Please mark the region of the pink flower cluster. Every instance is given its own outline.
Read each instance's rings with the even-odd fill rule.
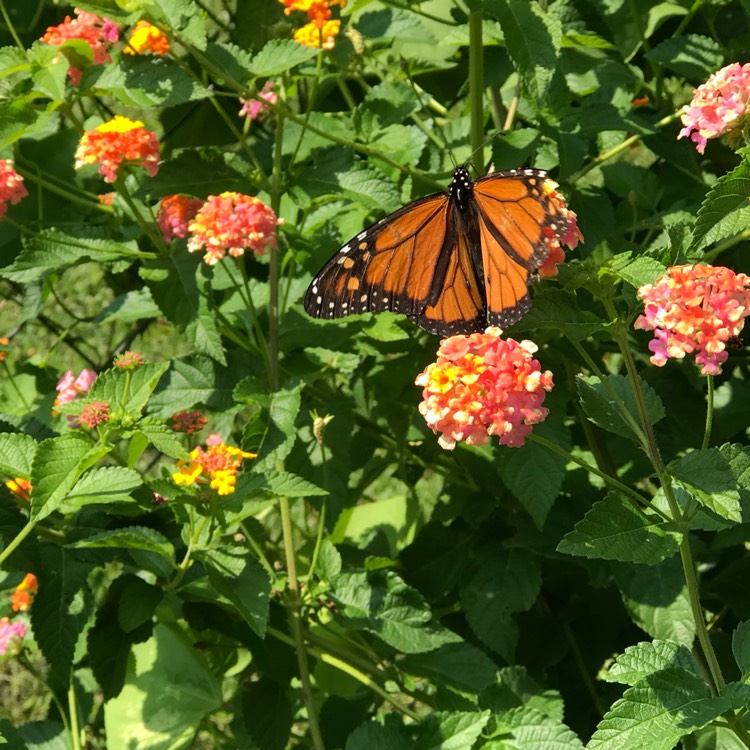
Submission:
[[[500,444],[516,447],[522,446],[533,425],[545,420],[548,412],[542,405],[546,394],[553,386],[551,371],[542,371],[539,362],[532,357],[538,348],[532,342],[501,338],[500,328],[488,328],[485,333],[452,336],[441,341],[436,362],[429,365],[416,379],[415,384],[423,387],[423,400],[419,408],[429,427],[440,435],[438,442],[445,449],[452,450],[460,440],[472,445],[484,445],[492,435],[498,436]]]
[[[268,110],[267,103],[275,104],[278,100],[278,95],[273,92],[274,84],[272,81],[267,81],[257,96],[257,99],[240,99],[242,106],[239,112],[239,116],[246,116],[250,121],[260,118],[266,114]]]
[[[109,420],[110,408],[106,402],[95,401],[86,405],[80,413],[79,422],[86,427],[92,429],[108,421]]]
[[[45,34],[41,37],[41,41],[52,46],[60,46],[69,40],[81,40],[87,43],[92,51],[94,64],[110,63],[112,59],[107,50],[110,45],[118,41],[119,33],[117,26],[110,20],[75,8],[76,19],[71,19],[68,15],[64,22],[56,26],[48,28]],[[83,71],[71,65],[68,70],[68,75],[73,85],[79,85]]]
[[[20,650],[20,642],[28,632],[26,626],[20,621],[11,622],[7,616],[0,619],[0,655],[4,655],[9,652],[16,653]]]
[[[566,228],[559,240],[551,229],[545,228],[546,241],[549,251],[548,257],[539,269],[539,275],[543,278],[556,276],[558,272],[557,265],[565,261],[564,245],[572,250],[576,248],[579,241],[585,240],[577,224],[577,215],[567,207],[563,197],[557,190],[558,184],[550,179],[545,179],[543,186],[544,190],[556,207],[562,220],[566,222]]]
[[[156,218],[157,224],[163,235],[165,242],[170,243],[173,238],[184,238],[188,236],[189,232],[188,228],[189,224],[203,204],[202,200],[178,194],[165,197],[160,202]]]
[[[0,221],[4,216],[8,207],[8,202],[14,205],[28,195],[21,176],[15,171],[12,160],[0,160]]]
[[[268,245],[276,247],[276,227],[280,223],[272,209],[257,198],[234,192],[225,192],[217,196],[209,196],[188,225],[188,229],[191,235],[187,245],[189,251],[194,252],[206,248],[204,259],[207,264],[214,265],[228,253],[234,257],[241,257],[246,249],[252,249],[256,256],[263,255]]]
[[[736,274],[728,268],[698,264],[671,267],[653,283],[639,288],[638,293],[645,303],[644,314],[635,321],[635,329],[654,330],[654,338],[649,344],[652,364],[662,367],[669,358],[683,359],[686,354],[696,352],[695,363],[701,367],[701,374],[718,375],[728,356],[726,349],[728,342],[739,335],[744,325],[744,319],[750,312],[750,277],[742,273]]]
[[[731,146],[739,145],[742,141],[741,134],[750,97],[750,63],[746,64],[732,63],[715,73],[703,84],[695,90],[692,101],[682,109],[681,118],[684,127],[680,132],[677,138],[688,137],[697,144],[697,151],[703,155],[708,139],[726,136]]]
[[[74,377],[72,371],[67,371],[57,383],[56,388],[58,395],[55,402],[55,406],[65,404],[71,402],[90,389],[97,376],[96,372],[84,368],[78,376]]]

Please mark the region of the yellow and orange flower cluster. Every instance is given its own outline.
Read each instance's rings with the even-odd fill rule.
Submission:
[[[279,0],[285,7],[285,14],[289,15],[293,11],[301,11],[307,13],[308,23],[295,31],[294,40],[304,45],[312,47],[320,47],[324,49],[332,49],[335,42],[335,37],[340,33],[341,20],[332,18],[331,6],[336,5],[342,8],[346,6],[346,0]]]
[[[701,367],[701,374],[717,375],[721,373],[721,366],[728,358],[727,345],[739,336],[744,326],[745,319],[750,313],[750,276],[722,267],[715,267],[705,264],[673,266],[653,283],[639,288],[638,294],[644,302],[644,314],[635,321],[635,329],[654,330],[654,337],[649,344],[651,362],[657,366],[663,366],[669,358],[681,359],[695,351],[695,363]]]
[[[64,22],[56,26],[48,28],[45,34],[41,37],[41,41],[52,46],[60,46],[69,40],[81,40],[87,43],[91,49],[94,64],[110,63],[112,59],[107,50],[114,43],[118,40],[119,32],[115,23],[108,19],[99,17],[92,13],[75,9],[76,18],[66,17]],[[73,85],[79,85],[82,74],[82,70],[71,65],[68,70],[68,75]]]
[[[99,171],[107,182],[113,183],[117,178],[120,167],[124,164],[143,167],[152,178],[158,172],[159,154],[159,144],[155,134],[145,128],[142,122],[134,121],[122,116],[115,116],[113,119],[85,132],[75,153],[77,169],[88,164],[99,164]]]
[[[169,53],[171,46],[168,38],[162,30],[146,21],[141,19],[136,25],[132,31],[127,44],[123,50],[124,53],[132,55],[141,54],[152,54],[163,56]]]
[[[23,612],[28,611],[33,602],[38,590],[38,584],[37,577],[32,573],[27,573],[21,583],[15,588],[12,599],[11,607],[14,612]]]
[[[21,477],[15,477],[17,478],[6,481],[5,484],[11,493],[19,500],[26,503],[30,502],[31,483],[28,479]]]
[[[490,327],[486,332],[452,336],[441,341],[436,362],[429,365],[416,379],[415,384],[423,387],[423,401],[418,407],[432,431],[440,434],[438,441],[443,449],[452,450],[460,440],[470,445],[486,444],[491,436],[498,436],[500,444],[516,447],[522,446],[533,425],[545,420],[548,412],[542,405],[546,394],[553,386],[551,371],[542,371],[539,362],[532,357],[538,348],[529,340],[517,342],[512,339],[501,339],[501,329]]]
[[[225,192],[217,196],[209,196],[189,224],[188,229],[191,235],[187,245],[189,251],[194,252],[206,248],[204,259],[207,264],[214,265],[228,253],[234,257],[241,257],[246,249],[252,249],[256,256],[264,255],[267,246],[276,246],[276,227],[280,223],[273,210],[257,198],[234,192]]]
[[[223,443],[218,435],[212,435],[206,442],[206,449],[199,446],[190,452],[190,460],[180,460],[177,465],[178,471],[172,474],[173,481],[178,485],[207,484],[220,495],[226,495],[235,492],[236,476],[241,467],[243,458],[253,458],[257,455]]]
[[[549,251],[547,258],[538,271],[540,277],[544,278],[556,276],[558,272],[557,265],[565,261],[564,245],[572,250],[576,248],[579,241],[585,240],[577,225],[577,215],[568,208],[563,197],[557,190],[558,184],[550,179],[546,179],[543,184],[543,190],[550,198],[557,208],[561,218],[565,223],[565,229],[558,238],[551,229],[545,228],[546,243]]]

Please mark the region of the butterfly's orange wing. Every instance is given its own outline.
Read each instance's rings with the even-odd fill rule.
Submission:
[[[528,169],[494,173],[479,179],[473,184],[473,196],[476,209],[483,271],[488,323],[505,328],[520,319],[530,308],[529,284],[537,280],[537,270],[547,258],[549,240],[560,235],[564,228],[557,206],[545,191],[543,185],[547,175],[539,170]]]
[[[391,214],[362,232],[343,246],[325,265],[312,281],[304,300],[305,311],[316,318],[338,318],[349,314],[387,310],[405,314],[426,330],[443,335],[480,329],[484,303],[466,239],[456,231],[455,209],[447,194],[436,194],[419,200]]]

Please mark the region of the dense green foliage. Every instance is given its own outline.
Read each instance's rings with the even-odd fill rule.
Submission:
[[[0,737],[16,748],[286,748],[524,750],[750,747],[744,716],[750,697],[750,554],[750,395],[747,351],[737,341],[720,376],[702,376],[691,355],[657,369],[649,360],[649,333],[632,328],[643,307],[635,291],[676,264],[704,261],[747,272],[750,166],[740,145],[711,140],[702,156],[689,139],[678,140],[680,109],[712,72],[742,59],[750,45],[750,9],[745,2],[438,0],[423,2],[349,0],[333,48],[321,51],[292,41],[304,13],[286,15],[279,0],[103,0],[78,6],[116,21],[124,36],[143,17],[165,29],[173,48],[167,57],[123,55],[123,41],[110,48],[112,61],[93,65],[87,45],[74,41],[59,49],[37,41],[73,9],[61,4],[0,1],[0,158],[12,159],[29,192],[0,222],[0,335],[11,338],[0,376],[0,474],[32,481],[31,504],[0,486],[0,614],[29,624],[22,650],[0,658],[13,690],[0,686]],[[434,357],[439,340],[389,312],[320,322],[305,315],[300,302],[311,277],[340,244],[389,211],[448,184],[453,166],[467,160],[499,170],[528,165],[550,171],[586,237],[553,278],[534,286],[532,310],[506,334],[535,340],[541,365],[555,374],[548,416],[522,448],[461,445],[444,452],[420,415],[415,378]],[[258,197],[279,215],[278,250],[208,266],[179,239],[165,245],[153,220],[160,198],[180,192],[203,199],[228,190]],[[129,167],[111,187],[91,166],[73,169],[80,135],[116,114],[143,121],[159,137],[161,162],[157,176]],[[249,453],[232,494],[172,482],[174,466],[212,432]],[[58,378],[86,367],[100,374],[89,392],[53,409]],[[94,431],[71,426],[69,418],[92,401],[109,403],[111,420]],[[29,571],[38,578],[39,591],[27,614],[10,611],[12,591]],[[259,120],[245,120],[239,99],[255,97],[270,80],[278,97]],[[183,410],[199,410],[209,422],[198,436],[174,432],[169,417]],[[141,352],[147,364],[128,371],[112,365],[125,350]],[[67,78],[69,62],[84,70],[78,86]],[[115,189],[111,206],[96,197]]]

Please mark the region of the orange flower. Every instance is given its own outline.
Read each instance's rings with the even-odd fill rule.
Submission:
[[[124,53],[132,55],[149,53],[162,56],[167,54],[171,48],[169,40],[165,33],[157,27],[144,20],[140,20],[136,25],[131,33],[128,43],[123,50]]]
[[[246,248],[252,249],[257,256],[263,255],[268,245],[276,247],[276,227],[280,222],[273,211],[257,198],[234,192],[225,192],[218,196],[209,196],[188,226],[191,236],[187,245],[188,251],[194,252],[205,247],[206,251],[204,259],[207,264],[214,265],[228,253],[234,257],[242,256]]]
[[[552,389],[552,374],[548,371],[542,372],[539,362],[531,357],[538,347],[531,342],[500,338],[501,329],[489,327],[485,333],[452,336],[441,341],[436,363],[429,365],[416,379],[416,385],[424,386],[423,401],[418,407],[433,432],[440,433],[438,441],[443,449],[452,450],[460,440],[472,445],[484,445],[492,435],[498,436],[500,444],[516,447],[522,446],[533,425],[545,420],[548,412],[542,405],[546,392]]]
[[[16,612],[24,612],[28,610],[33,602],[38,589],[38,584],[37,577],[32,573],[27,573],[21,583],[15,588],[11,604],[12,610]]]
[[[75,8],[76,19],[72,19],[67,15],[64,22],[56,26],[48,28],[45,34],[41,37],[41,41],[52,46],[63,46],[67,40],[82,40],[91,47],[94,64],[110,63],[112,59],[107,50],[109,46],[118,40],[119,34],[117,26],[110,20]],[[73,85],[79,85],[83,71],[71,65],[68,70],[68,75]]]
[[[254,458],[256,454],[243,451],[238,448],[225,445],[219,436],[211,436],[207,441],[207,450],[199,446],[190,453],[190,461],[183,459],[179,461],[176,467],[178,471],[172,474],[173,481],[178,485],[207,484],[221,495],[227,495],[235,491],[236,475],[241,467],[242,458]]]
[[[103,175],[106,182],[115,182],[121,165],[126,164],[143,167],[153,177],[158,172],[159,152],[159,144],[155,134],[145,128],[141,121],[132,121],[125,117],[118,116],[83,134],[75,154],[77,169],[87,164],[99,164],[99,172]]]
[[[165,242],[169,243],[174,238],[185,238],[189,235],[188,227],[189,223],[194,217],[203,204],[201,199],[178,194],[165,197],[160,202],[156,218],[156,222],[163,235]]]
[[[0,363],[6,359],[8,352],[8,348],[10,344],[10,339],[6,337],[0,337]]]
[[[21,477],[15,477],[17,478],[5,482],[6,486],[15,497],[22,501],[26,502],[30,501],[31,484],[29,480]]]
[[[579,241],[584,241],[583,236],[577,225],[577,215],[567,207],[563,197],[557,190],[558,184],[550,179],[546,179],[543,184],[544,191],[551,199],[557,208],[562,220],[566,223],[566,228],[562,233],[560,239],[556,238],[555,234],[551,229],[545,228],[545,236],[549,252],[545,261],[539,269],[539,276],[543,278],[556,276],[558,272],[557,265],[565,261],[565,255],[562,245],[567,246],[570,250],[575,249]]]
[[[321,47],[325,49],[333,49],[335,38],[340,31],[340,19],[332,19],[331,5],[337,5],[341,8],[345,7],[347,0],[279,0],[285,7],[285,14],[290,15],[293,10],[305,12],[309,21],[306,25],[296,30],[294,34],[294,40],[301,44],[312,47]]]

